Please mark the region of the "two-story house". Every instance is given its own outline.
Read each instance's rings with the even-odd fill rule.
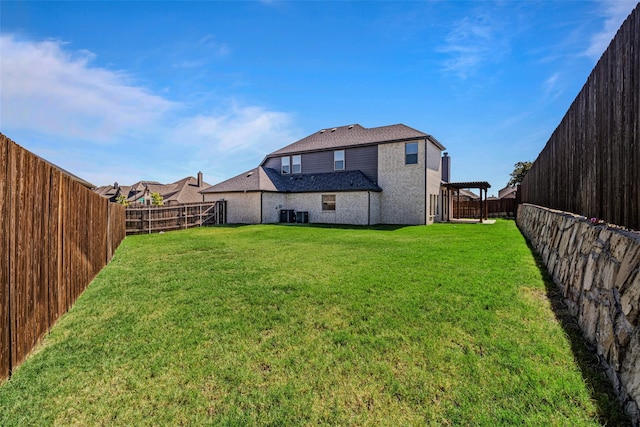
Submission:
[[[284,211],[307,212],[303,215],[309,222],[362,225],[385,224],[428,224],[440,219],[440,203],[442,195],[441,153],[444,147],[432,136],[401,124],[372,128],[354,125],[323,129],[268,155],[258,167],[201,191],[204,201],[226,200],[227,204],[227,223],[276,223],[282,220]]]

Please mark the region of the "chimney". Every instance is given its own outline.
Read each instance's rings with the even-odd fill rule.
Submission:
[[[197,185],[198,187],[202,187],[203,183],[203,174],[200,170],[197,175]]]
[[[442,166],[441,170],[442,176],[442,181],[446,182],[450,182],[451,168],[451,158],[449,157],[447,152],[443,152],[442,162]]]

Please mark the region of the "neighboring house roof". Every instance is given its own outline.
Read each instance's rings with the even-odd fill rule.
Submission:
[[[498,198],[503,199],[507,199],[512,198],[510,199],[515,199],[518,188],[514,186],[515,187],[506,187],[500,190],[499,191]]]
[[[110,185],[108,186],[104,186],[98,187],[94,189],[94,192],[103,197],[108,198],[116,197],[118,192],[116,187]]]
[[[198,179],[194,177],[190,176],[170,184],[164,184],[154,181],[140,181],[130,186],[121,186],[116,183],[112,185],[100,187],[94,190],[97,193],[111,201],[115,201],[120,194],[125,195],[128,201],[133,203],[138,202],[140,198],[144,197],[146,192],[150,193],[157,193],[161,195],[165,204],[174,203],[193,203],[202,201],[202,196],[199,191],[211,185],[201,180],[201,185],[198,187]]]
[[[366,128],[358,124],[324,129],[269,154],[266,158],[287,154],[313,151],[330,150],[346,147],[392,142],[422,138],[427,138],[439,148],[442,150],[446,149],[432,136],[424,133],[402,124],[398,124],[373,128]]]
[[[198,192],[210,185],[202,181],[202,184],[199,188],[197,179],[190,176],[171,184],[175,188],[169,190],[166,195],[163,195],[163,199],[166,204],[166,202],[189,203],[202,202],[202,195]]]
[[[476,194],[469,190],[465,189],[460,189],[458,190],[459,192],[461,197],[465,197],[471,200],[476,200],[480,198],[480,196]]]
[[[359,170],[309,174],[282,175],[275,169],[259,167],[201,191],[201,193],[213,193],[263,191],[285,192],[289,193],[304,192],[332,192],[355,191],[383,191],[377,185],[370,180]]]

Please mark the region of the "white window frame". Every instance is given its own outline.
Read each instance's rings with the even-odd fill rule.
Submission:
[[[289,174],[291,173],[290,156],[285,156],[281,158],[281,173],[284,175]]]
[[[343,150],[338,150],[334,151],[334,170],[345,170],[345,151]]]
[[[302,173],[301,156],[302,155],[293,155],[292,158],[291,172],[294,174],[298,174]]]

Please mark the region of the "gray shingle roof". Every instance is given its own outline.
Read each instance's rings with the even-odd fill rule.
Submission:
[[[382,191],[379,187],[370,180],[360,170],[309,174],[303,174],[281,175],[275,169],[265,168],[266,173],[280,192],[326,192],[330,191],[334,192],[349,191]]]
[[[428,138],[442,150],[446,149],[433,137],[403,124],[398,124],[372,128],[366,128],[358,124],[324,129],[269,154],[267,158],[284,154],[302,152],[324,150],[330,150],[338,148],[387,142],[407,140],[421,138]]]
[[[238,175],[234,177],[205,189],[200,192],[203,193],[239,192],[245,191],[277,191],[277,190],[273,183],[266,174],[263,167],[258,167]]]
[[[164,184],[154,181],[140,181],[130,186],[118,186],[118,188],[112,185],[99,187],[93,191],[108,199],[115,202],[118,195],[124,194],[129,202],[134,203],[144,196],[145,191],[148,189],[150,193],[159,193],[163,198],[164,204],[175,203],[187,203],[202,202],[202,196],[198,191],[211,185],[202,181],[202,186],[198,187],[198,180],[194,177],[190,176],[170,184]]]
[[[368,191],[382,191],[379,187],[370,180],[360,170],[324,173],[281,175],[275,169],[259,167],[203,190],[201,193],[214,193],[256,191],[272,191],[292,193],[317,192]]]

